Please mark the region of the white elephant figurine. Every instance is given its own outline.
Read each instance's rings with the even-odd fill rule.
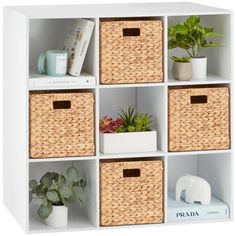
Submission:
[[[202,203],[200,204],[206,205],[210,204],[211,200],[211,188],[208,182],[204,179],[200,177],[191,175],[186,175],[179,178],[176,185],[176,201],[180,201],[181,194],[185,189],[185,202],[189,203],[200,202]]]

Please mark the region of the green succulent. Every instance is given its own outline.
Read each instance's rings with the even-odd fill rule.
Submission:
[[[87,184],[85,180],[79,178],[79,173],[77,168],[73,167],[69,167],[66,172],[66,178],[62,173],[50,172],[45,173],[38,182],[34,179],[29,181],[29,189],[30,187],[29,195],[29,199],[31,203],[34,195],[39,199],[41,200],[41,205],[39,206],[38,213],[41,219],[45,219],[52,213],[53,205],[57,206],[64,205],[68,207],[69,205],[77,200],[80,202],[83,202],[85,198],[83,192]]]
[[[140,113],[135,111],[135,107],[134,106],[130,106],[127,111],[120,109],[119,117],[123,120],[124,124],[115,131],[119,133],[124,132],[135,132],[150,131],[151,129],[152,122],[151,120],[151,116],[150,116],[147,114]]]

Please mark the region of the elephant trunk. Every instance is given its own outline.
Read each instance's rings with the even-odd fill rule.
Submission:
[[[184,189],[179,189],[177,190],[176,191],[176,201],[180,201],[181,194],[183,190]]]
[[[178,181],[176,185],[176,201],[180,201],[180,199],[182,191],[186,189],[186,188],[181,181]]]

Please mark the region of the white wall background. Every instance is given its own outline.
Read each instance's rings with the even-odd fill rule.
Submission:
[[[216,236],[221,235],[233,235],[235,231],[236,225],[235,221],[228,223],[222,223],[200,224],[180,225],[165,227],[150,227],[126,229],[112,230],[88,231],[82,232],[60,233],[61,236],[68,235],[80,235],[87,236],[91,235],[102,236],[107,236],[112,234],[114,236],[130,234],[131,235],[160,235],[164,236],[169,235],[173,236],[184,235],[198,236],[201,235],[207,235],[207,234]],[[2,54],[2,10],[3,11],[2,7],[8,5],[37,5],[70,4],[74,4],[83,3],[87,4],[100,3],[116,3],[139,2],[145,2],[145,0],[85,0],[33,0],[1,0],[0,5],[0,25],[1,29],[0,34],[0,53]],[[13,218],[2,204],[2,174],[0,174],[0,235],[11,235],[16,234],[19,236],[24,234],[18,225]],[[227,9],[236,10],[233,0],[226,0],[222,1],[218,0],[192,0],[192,2],[199,3]],[[0,97],[0,131],[2,135],[2,94]],[[1,134],[0,139],[0,148],[1,152],[0,157],[0,173],[2,173],[2,140],[3,138]],[[0,70],[2,76],[2,55],[1,54],[0,61]],[[0,83],[1,95],[2,93],[2,77],[0,76],[1,81]],[[146,2],[157,2],[161,0],[149,0]],[[175,0],[173,0],[169,0],[173,2],[179,2]],[[234,48],[234,56],[235,54],[235,47]],[[54,234],[46,234],[49,235],[56,235]]]

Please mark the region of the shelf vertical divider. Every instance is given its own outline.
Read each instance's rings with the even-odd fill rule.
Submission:
[[[100,215],[100,179],[99,158],[100,154],[99,147],[99,130],[100,110],[100,106],[99,108],[100,100],[99,102],[100,94],[99,82],[100,74],[100,65],[99,46],[99,17],[95,18],[95,46],[94,50],[95,62],[95,68],[96,86],[97,84],[96,93],[96,100],[95,107],[96,115],[95,122],[96,122],[95,126],[96,130],[95,132],[96,136],[95,135],[96,141],[96,154],[97,158],[96,163],[96,174],[97,178],[96,183],[96,193],[97,197],[96,202],[96,219],[97,217],[96,227],[99,227]]]
[[[164,188],[163,193],[164,191],[164,222],[163,222],[164,224],[168,223],[168,219],[167,215],[168,211],[168,157],[166,154],[164,157],[164,176],[163,174],[164,182]]]
[[[164,67],[163,65],[164,71],[164,83],[167,83],[168,81],[168,16],[164,16],[163,19],[163,63]]]

